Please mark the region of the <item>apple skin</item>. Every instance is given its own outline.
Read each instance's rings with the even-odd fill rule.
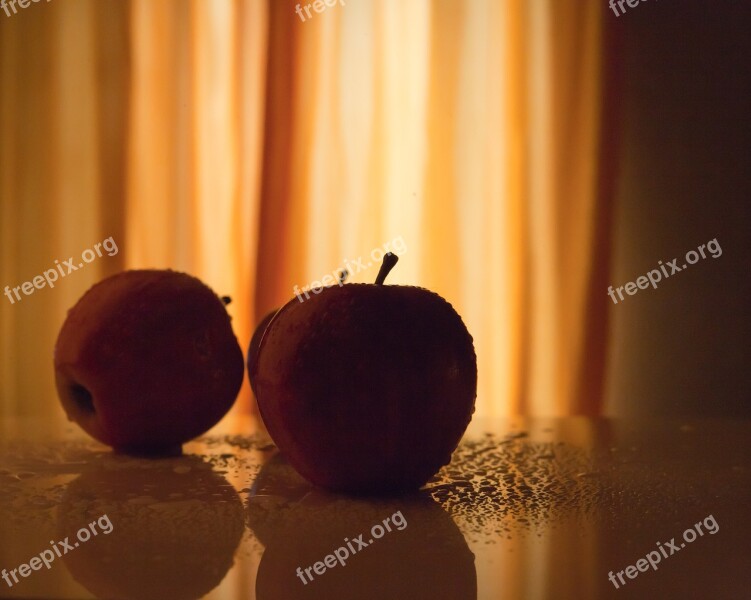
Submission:
[[[195,277],[170,270],[133,270],[119,273],[96,284],[86,292],[69,312],[56,341],[54,360],[57,391],[69,419],[76,422],[94,438],[120,451],[136,454],[156,454],[174,452],[183,443],[207,431],[223,417],[235,401],[242,382],[244,367],[242,354],[223,303],[213,291]]]
[[[326,289],[302,303],[295,298],[282,307],[269,324],[262,339],[257,362],[251,366],[260,413],[274,442],[296,470],[311,482],[328,490],[358,494],[391,494],[419,488],[444,465],[448,463],[474,412],[477,376],[476,357],[471,336],[454,308],[437,294],[419,287],[370,284],[351,284]]]

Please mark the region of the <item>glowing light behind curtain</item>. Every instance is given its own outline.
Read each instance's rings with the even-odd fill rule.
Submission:
[[[258,315],[290,297],[293,284],[302,285],[401,234],[409,248],[389,280],[432,288],[456,305],[475,337],[480,374],[477,416],[496,416],[516,412],[550,415],[598,411],[599,395],[582,396],[581,389],[597,389],[598,371],[586,372],[588,353],[603,353],[604,327],[589,315],[592,277],[604,266],[596,260],[593,233],[598,225],[597,196],[600,75],[600,7],[518,0],[464,2],[383,0],[334,6],[302,23],[294,13],[294,2],[273,2],[270,9],[271,33],[259,261]],[[371,269],[355,279],[373,280]]]
[[[122,249],[124,238],[121,224],[123,204],[122,166],[124,90],[121,85],[126,48],[127,14],[121,3],[78,1],[46,4],[43,10],[28,10],[12,19],[0,18],[0,228],[0,281],[16,286],[71,256],[75,256],[111,235]],[[52,362],[52,347],[68,308],[96,281],[123,268],[122,254],[98,259],[57,282],[55,289],[43,289],[11,306],[3,297],[0,321],[0,436],[15,416],[34,417],[37,428],[54,431],[67,423],[55,395]]]
[[[533,100],[530,122],[532,181],[541,185],[532,187],[529,242],[540,256],[532,261],[532,305],[531,366],[529,374],[529,411],[533,414],[597,414],[601,405],[599,358],[605,347],[604,303],[599,296],[606,285],[592,286],[593,281],[601,282],[608,265],[601,260],[609,240],[595,237],[602,232],[611,198],[598,196],[601,166],[599,152],[603,119],[601,75],[603,52],[601,9],[598,3],[559,3],[538,1],[532,3],[531,14],[538,24],[531,28],[533,66],[530,96]]]
[[[597,411],[597,393],[587,397],[580,390],[597,390],[598,368],[584,370],[602,355],[603,323],[593,307],[606,306],[590,289],[601,268],[594,236],[606,198],[597,198],[601,39],[598,5],[539,0],[413,1],[384,0],[332,6],[304,23],[294,14],[294,2],[251,0],[92,2],[80,0],[30,11],[3,28],[3,196],[2,233],[4,282],[21,281],[47,267],[51,258],[69,256],[114,233],[123,253],[110,263],[94,262],[72,285],[32,299],[50,319],[46,336],[32,333],[41,321],[23,316],[24,306],[3,307],[3,398],[44,398],[46,410],[54,400],[50,376],[26,376],[18,366],[49,352],[65,310],[95,279],[123,267],[172,267],[192,272],[236,300],[230,308],[242,346],[246,345],[256,318],[291,297],[293,285],[303,285],[400,235],[408,249],[389,280],[432,288],[455,304],[475,337],[480,369],[478,417],[516,412],[542,414]],[[22,53],[28,36],[47,40]],[[373,281],[375,266],[352,279]],[[3,400],[4,409],[14,412],[20,400]],[[24,256],[23,274],[9,260]],[[51,233],[39,244],[38,223]],[[36,178],[35,165],[45,165],[45,178]],[[246,389],[237,410],[250,406]]]

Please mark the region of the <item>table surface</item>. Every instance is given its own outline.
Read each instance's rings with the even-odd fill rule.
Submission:
[[[186,445],[182,457],[151,460],[116,455],[72,429],[52,438],[26,422],[24,438],[0,441],[0,569],[13,570],[49,549],[59,550],[48,569],[38,561],[11,587],[0,578],[0,597],[61,599],[86,598],[336,599],[341,598],[428,599],[751,598],[751,421],[629,421],[573,418],[473,422],[453,459],[418,495],[386,500],[348,498],[313,489],[288,466],[264,434],[208,436]],[[98,532],[84,542],[81,527]]]

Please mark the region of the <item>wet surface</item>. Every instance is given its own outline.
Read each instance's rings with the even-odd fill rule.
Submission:
[[[337,496],[311,487],[290,468],[264,434],[207,437],[185,446],[184,456],[151,460],[116,455],[73,430],[53,442],[48,435],[0,442],[0,569],[11,571],[47,550],[61,554],[9,586],[0,578],[0,597],[37,598],[333,598],[481,598],[751,598],[751,423],[726,421],[627,422],[575,419],[473,423],[453,459],[419,494],[380,500]],[[655,568],[625,570],[651,553]],[[96,529],[100,530],[79,542],[80,528]],[[59,553],[65,538],[80,545]],[[108,534],[101,528],[103,514],[113,526]]]

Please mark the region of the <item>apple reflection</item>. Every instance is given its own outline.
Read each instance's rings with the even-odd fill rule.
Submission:
[[[251,491],[247,515],[249,528],[265,547],[257,575],[256,596],[258,600],[324,599],[331,600],[359,598],[475,600],[477,596],[477,580],[473,555],[459,529],[449,515],[427,495],[415,494],[398,498],[372,500],[330,494],[312,487],[297,474],[280,455],[276,455],[262,470]]]
[[[72,543],[80,528],[107,514],[113,530],[107,535],[100,533],[62,557],[73,578],[99,599],[178,600],[200,598],[216,587],[230,569],[244,530],[242,502],[234,488],[207,464],[193,456],[140,464],[132,467],[102,469],[85,473],[69,484],[59,510],[58,523],[59,540],[69,536]]]

